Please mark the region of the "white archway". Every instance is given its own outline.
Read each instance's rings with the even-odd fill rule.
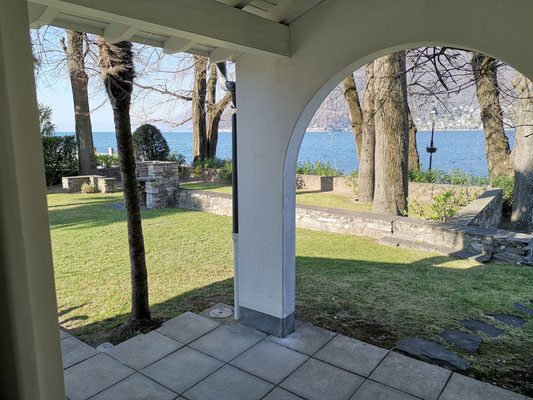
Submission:
[[[347,75],[372,60],[393,51],[424,46],[449,46],[481,52],[502,60],[533,79],[533,58],[528,55],[528,38],[533,37],[533,27],[527,22],[533,13],[533,4],[526,0],[499,1],[495,0],[451,0],[444,2],[433,0],[359,0],[326,0],[290,25],[292,57],[286,60],[266,60],[257,56],[245,55],[237,59],[238,93],[240,211],[239,246],[239,290],[242,321],[274,334],[285,335],[291,331],[294,317],[295,239],[295,173],[300,145],[309,122],[317,108],[334,87]]]

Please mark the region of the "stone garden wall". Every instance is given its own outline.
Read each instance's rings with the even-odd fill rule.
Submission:
[[[487,190],[461,210],[450,222],[460,225],[469,226],[476,226],[486,228],[497,228],[500,224],[502,215],[503,199],[503,189],[492,189]]]
[[[198,169],[191,167],[180,167],[180,179],[182,182],[201,181],[212,183],[228,183],[228,180],[224,180],[219,178],[220,169]]]
[[[98,168],[97,170],[98,174],[107,177],[114,178],[118,180],[121,180],[121,176],[120,169],[119,167],[111,167],[109,168]]]
[[[418,219],[312,206],[298,204],[296,208],[296,227],[328,232],[349,234],[379,239],[388,237],[420,242],[440,247],[472,252],[489,254],[497,260],[515,263],[533,263],[533,235],[520,234],[492,228],[484,228],[476,226],[458,224],[457,222],[443,223]],[[178,207],[229,216],[232,212],[231,195],[212,192],[187,190],[181,189],[178,193]]]

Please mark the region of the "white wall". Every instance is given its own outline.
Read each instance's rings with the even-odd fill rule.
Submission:
[[[533,57],[529,51],[533,34],[533,25],[529,22],[533,14],[533,3],[529,0],[401,0],[326,0],[290,25],[292,57],[287,60],[270,60],[246,54],[237,59],[237,75],[240,220],[239,258],[240,272],[240,305],[280,318],[290,315],[294,310],[294,256],[295,170],[300,144],[310,119],[327,94],[347,75],[375,58],[392,51],[427,45],[444,45],[479,51],[500,59],[533,79]]]

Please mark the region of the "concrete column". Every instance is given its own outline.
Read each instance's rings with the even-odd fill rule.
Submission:
[[[65,398],[64,390],[51,250],[47,209],[42,150],[39,131],[33,71],[33,58],[30,46],[27,7],[26,1],[14,0],[0,0],[0,245],[0,307],[2,318],[0,337],[0,393],[1,399],[56,400]]]

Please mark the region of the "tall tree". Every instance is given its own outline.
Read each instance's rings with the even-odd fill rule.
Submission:
[[[516,72],[514,84],[518,95],[515,117],[516,122],[515,145],[513,157],[515,170],[515,178],[513,201],[513,206],[511,220],[517,230],[525,232],[533,232],[533,124],[533,83],[521,74]]]
[[[193,161],[207,158],[207,145],[206,122],[206,86],[207,58],[199,56],[194,56],[194,75],[192,99],[192,113],[193,135]]]
[[[374,195],[375,172],[374,168],[375,160],[375,127],[374,118],[375,110],[374,69],[374,63],[372,62],[365,67],[365,86],[363,94],[363,115],[361,149],[359,156],[358,187],[358,200],[362,202],[372,202]]]
[[[402,215],[403,211],[407,209],[408,169],[409,131],[406,76],[405,71],[405,52],[397,52],[382,57],[374,61],[375,87],[375,129],[376,133],[375,146],[375,184],[373,208],[373,212],[396,215]]]
[[[81,175],[86,175],[94,173],[96,166],[96,160],[94,150],[88,92],[88,88],[89,78],[85,69],[85,57],[86,51],[83,45],[87,43],[86,34],[67,29],[67,45],[62,37],[61,43],[66,56],[67,66],[71,83],[74,107],[75,119],[75,127],[78,151],[79,169]]]
[[[216,157],[216,152],[218,140],[218,135],[219,125],[222,114],[229,104],[231,100],[231,93],[227,92],[217,104],[216,99],[217,73],[216,64],[211,64],[209,78],[207,82],[207,92],[206,115],[206,126],[207,158],[212,158]]]
[[[499,99],[500,90],[498,82],[497,68],[498,62],[494,59],[478,53],[473,53],[471,62],[477,91],[477,96],[480,107],[481,119],[484,127],[486,155],[489,171],[489,179],[501,174],[513,175],[513,168],[510,157],[511,153],[508,140],[505,134],[503,123],[503,114]]]
[[[362,111],[356,86],[353,74],[349,74],[343,81],[343,93],[347,106],[352,129],[356,146],[357,155],[359,161],[361,158],[362,135],[363,117],[363,111]]]
[[[99,41],[99,63],[103,80],[113,111],[118,151],[119,156],[127,218],[129,249],[131,269],[132,299],[131,315],[123,327],[123,332],[128,332],[146,327],[151,325],[151,317],[149,308],[148,285],[146,262],[137,183],[135,158],[132,142],[130,115],[131,94],[133,87],[133,80],[135,75],[131,42],[107,43],[100,36]]]
[[[417,143],[416,139],[417,129],[412,116],[410,109],[408,107],[409,134],[409,145],[408,166],[408,170],[415,170],[419,169],[419,154],[417,148]]]

